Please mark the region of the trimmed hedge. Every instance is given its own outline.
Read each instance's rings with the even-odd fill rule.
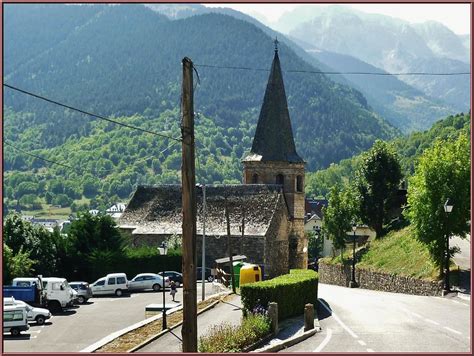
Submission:
[[[318,280],[318,273],[312,270],[290,270],[290,274],[283,275],[272,279],[253,283],[245,284],[240,287],[242,304],[246,310],[252,310],[256,305],[260,304],[267,308],[269,302],[274,302],[278,303],[278,314],[280,320],[293,316],[303,314],[305,304],[312,303],[316,308],[317,302]]]

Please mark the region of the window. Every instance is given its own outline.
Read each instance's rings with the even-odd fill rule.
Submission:
[[[145,275],[144,280],[152,280],[156,278],[153,276],[146,276]]]
[[[282,174],[278,174],[276,177],[276,184],[280,185],[284,185],[284,176]]]
[[[256,174],[253,174],[252,179],[252,184],[257,184],[258,182],[258,174],[254,173]]]
[[[18,281],[17,286],[22,287],[28,287],[30,286],[30,282],[21,281],[23,282],[19,282]]]
[[[296,191],[299,192],[303,192],[303,177],[299,175],[296,178]]]
[[[59,282],[55,282],[53,283],[52,284],[52,289],[55,290],[61,290],[61,284]]]
[[[109,278],[107,282],[108,285],[115,285],[116,283],[116,279],[114,278]]]
[[[97,286],[103,286],[105,284],[105,280],[101,280],[97,282],[94,284]]]
[[[117,280],[117,284],[125,284],[126,282],[126,281],[125,277],[118,277]]]
[[[145,279],[146,279],[146,277],[140,276],[141,277],[137,277],[133,280],[137,281],[141,281]]]

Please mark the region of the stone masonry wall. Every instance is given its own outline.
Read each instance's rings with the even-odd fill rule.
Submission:
[[[281,275],[289,273],[289,242],[288,238],[291,226],[291,224],[288,219],[287,209],[283,205],[285,204],[282,197],[279,202],[280,207],[275,210],[275,214],[266,235],[264,255],[265,267],[265,274],[272,278]]]
[[[437,296],[441,295],[442,287],[442,283],[427,281],[410,277],[404,277],[361,269],[356,267],[356,281],[360,288],[399,293],[429,296]],[[342,271],[341,265],[332,265],[319,261],[319,282],[324,283],[348,287],[351,276],[351,266],[347,263]]]

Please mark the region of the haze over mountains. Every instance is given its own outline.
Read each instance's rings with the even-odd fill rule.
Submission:
[[[342,6],[315,7],[303,6],[283,15],[272,27],[309,44],[318,49],[352,56],[390,73],[417,72],[437,73],[470,72],[469,57],[470,51],[465,38],[457,35],[443,25],[432,21],[414,25],[402,20],[383,15],[369,14]],[[440,100],[455,110],[468,111],[470,98],[469,75],[464,76],[398,76],[399,79],[421,91],[426,95]]]

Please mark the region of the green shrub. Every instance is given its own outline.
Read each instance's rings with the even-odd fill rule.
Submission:
[[[245,309],[252,310],[256,305],[260,304],[267,308],[269,302],[274,302],[278,303],[278,312],[280,320],[293,316],[303,314],[305,304],[310,303],[316,306],[317,302],[318,276],[317,272],[310,270],[291,270],[289,274],[283,275],[269,280],[242,285],[240,288],[242,303]]]
[[[241,352],[247,347],[253,344],[270,333],[270,321],[267,316],[250,314],[242,320],[241,326],[233,326],[227,323],[223,323],[213,327],[210,331],[209,334],[199,339],[198,352],[213,353]]]

